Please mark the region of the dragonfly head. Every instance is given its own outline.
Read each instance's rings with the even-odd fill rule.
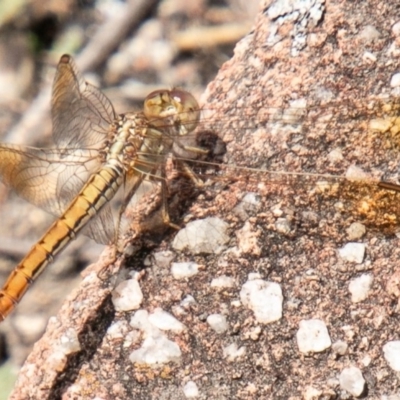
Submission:
[[[195,98],[188,92],[178,89],[174,89],[172,90],[160,90],[154,91],[147,96],[144,103],[144,113],[146,117],[152,125],[158,128],[168,128],[175,127],[178,131],[178,135],[185,135],[194,130],[199,122],[200,112],[198,104]]]

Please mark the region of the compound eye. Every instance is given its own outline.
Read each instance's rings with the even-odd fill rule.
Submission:
[[[199,121],[200,117],[200,111],[199,106],[197,101],[192,94],[186,91],[179,89],[175,89],[170,92],[171,97],[175,102],[180,104],[180,110],[179,117],[181,121],[185,126],[188,132],[193,131],[196,127]]]
[[[152,92],[145,98],[144,105],[144,113],[147,119],[151,120],[156,119],[162,118],[163,111],[167,102],[168,104],[168,91],[164,90],[157,90]]]
[[[146,97],[144,104],[144,113],[147,119],[154,125],[160,127],[168,125],[167,120],[170,125],[172,119],[174,126],[180,125],[180,134],[183,135],[195,129],[199,121],[200,116],[200,112],[198,104],[195,98],[189,92],[178,89],[172,90],[158,90],[151,93]]]

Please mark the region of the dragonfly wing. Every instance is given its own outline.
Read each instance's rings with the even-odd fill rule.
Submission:
[[[98,243],[107,245],[114,241],[115,237],[115,226],[114,219],[112,211],[110,204],[106,204],[98,213],[88,224],[83,230],[82,233],[92,239]]]
[[[93,219],[89,223],[83,230],[83,234],[91,238],[101,244],[111,244],[120,234],[128,229],[131,221],[132,214],[128,220],[125,212],[128,206],[134,206],[141,201],[144,196],[155,190],[156,183],[145,180],[145,176],[139,173],[129,175],[124,184],[119,190],[111,203],[107,203]],[[118,221],[118,227],[115,221]],[[115,234],[117,230],[118,235]]]
[[[99,168],[100,162],[97,151],[91,150],[76,150],[67,152],[56,149],[47,149],[25,148],[19,146],[0,144],[0,179],[8,186],[15,190],[17,194],[26,200],[52,214],[58,216],[63,212],[73,198],[77,195],[92,173]]]
[[[20,146],[0,144],[0,179],[21,197],[57,217],[61,215],[69,204],[77,195],[92,173],[100,167],[97,151],[77,150],[67,152],[53,149],[24,148]],[[108,244],[114,239],[115,229],[114,217],[110,205],[106,204],[82,232],[100,244]]]
[[[111,103],[105,95],[100,90],[85,82],[79,73],[71,57],[67,55],[62,56],[58,65],[53,87],[51,104],[53,127],[53,138],[57,147],[70,149],[85,148],[99,148],[106,138],[110,125],[115,118],[115,112]]]

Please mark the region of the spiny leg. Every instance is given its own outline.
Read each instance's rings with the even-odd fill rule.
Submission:
[[[162,197],[162,204],[161,213],[163,221],[165,225],[177,230],[181,228],[179,225],[175,224],[171,221],[168,204],[168,195],[167,197],[168,190],[165,167],[164,165],[161,169],[161,173]],[[204,182],[198,177],[189,165],[185,162],[181,160],[176,160],[179,166],[179,169],[186,177],[190,179],[196,188],[200,188],[204,186]]]

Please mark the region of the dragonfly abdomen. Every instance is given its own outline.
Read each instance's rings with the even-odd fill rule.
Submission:
[[[55,221],[48,230],[18,265],[10,275],[4,286],[0,291],[0,321],[4,320],[7,316],[21,299],[28,288],[44,269],[54,258],[76,235],[104,205],[112,199],[123,182],[123,170],[122,166],[114,164],[107,164],[91,177],[58,220]]]

